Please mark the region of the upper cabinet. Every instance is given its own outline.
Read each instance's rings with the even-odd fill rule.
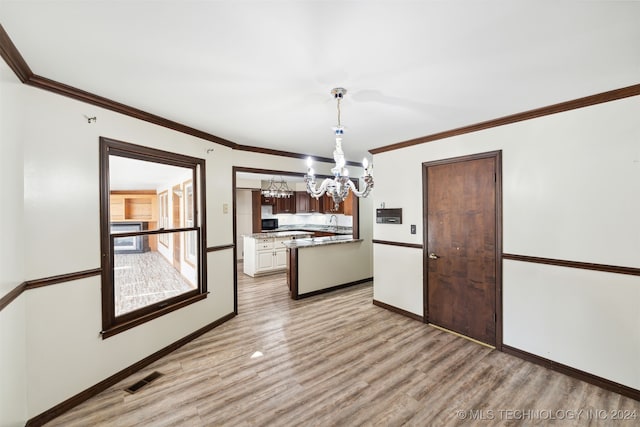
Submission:
[[[144,222],[148,222],[157,221],[158,216],[157,197],[156,192],[136,191],[119,191],[110,193],[110,222],[117,222],[131,221]]]
[[[272,206],[276,204],[276,198],[267,196],[261,195],[261,204],[264,205],[272,205]]]
[[[321,204],[321,200],[312,197],[305,191],[295,191],[295,197],[296,213],[318,213],[322,212]]]
[[[342,205],[343,207],[343,211],[344,215],[353,216],[354,211],[357,210],[358,202],[357,197],[355,197],[353,193],[350,191],[347,198],[345,200]]]
[[[296,213],[296,198],[292,196],[293,197],[287,197],[279,198],[275,199],[275,205],[273,209],[273,214],[282,214],[289,213],[291,214]]]
[[[357,209],[357,199],[351,191],[349,191],[347,198],[339,204],[337,209],[335,208],[335,204],[331,196],[325,194],[322,198],[322,204],[324,208],[323,212],[327,214],[342,214],[352,216],[355,209]]]
[[[340,203],[336,210],[335,204],[331,196],[327,194],[325,194],[322,198],[323,212],[329,214],[340,214],[344,213],[344,208],[343,203]]]

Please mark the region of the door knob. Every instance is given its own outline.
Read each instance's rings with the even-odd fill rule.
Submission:
[[[437,259],[440,257],[438,256],[434,253],[432,252],[433,253],[429,253],[428,257],[431,259]]]

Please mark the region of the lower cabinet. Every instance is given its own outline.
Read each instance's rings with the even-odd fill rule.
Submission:
[[[277,249],[263,250],[256,253],[256,264],[255,273],[269,272],[273,270],[286,270],[286,247],[281,249]]]
[[[273,269],[275,264],[274,259],[274,255],[275,253],[273,249],[268,251],[261,251],[256,253],[256,273],[267,271]]]
[[[243,269],[244,273],[253,277],[257,275],[285,271],[287,266],[287,254],[286,249],[282,242],[293,239],[292,237],[268,238],[264,238],[260,237],[256,238],[244,236],[244,262]]]
[[[287,253],[286,248],[282,248],[275,251],[274,260],[275,263],[274,268],[275,268],[279,270],[286,270],[287,264]]]

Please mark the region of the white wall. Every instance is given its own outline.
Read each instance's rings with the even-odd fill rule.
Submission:
[[[386,206],[403,208],[402,226],[374,224],[375,239],[422,244],[422,162],[496,150],[503,150],[503,251],[507,253],[640,268],[640,120],[640,97],[633,97],[379,154],[375,155],[376,188],[373,194],[375,207],[384,201]],[[638,327],[640,307],[640,277],[615,275],[568,268],[524,265],[520,262],[505,261],[503,281],[504,343],[640,390],[640,331]],[[414,249],[420,256],[410,255],[402,262],[389,262],[406,256],[413,249],[375,245],[374,257],[375,269],[374,297],[386,303],[422,316],[422,251]],[[409,224],[417,224],[417,235],[409,234]],[[410,183],[399,189],[396,182]]]
[[[241,237],[246,234],[251,234],[253,230],[252,196],[252,191],[248,189],[236,189],[236,231],[237,253],[237,260],[243,260],[244,244],[244,239]]]
[[[4,61],[0,61],[0,237],[0,299],[24,281],[23,240],[24,227],[23,220],[23,153],[20,132],[22,125],[23,110],[19,92],[22,85]],[[24,296],[20,296],[0,312],[0,426],[23,426],[27,418],[26,392],[26,308]]]
[[[599,376],[605,376],[611,380],[637,388],[640,383],[640,370],[637,365],[640,358],[640,308],[640,284],[637,276],[573,269],[547,265],[505,260],[503,269],[505,284],[503,288],[505,304],[504,311],[504,328],[505,342],[512,346]]]
[[[19,86],[18,91],[29,117],[25,118],[21,136],[24,146],[24,234],[25,272],[23,280],[46,277],[100,267],[98,140],[102,136],[206,159],[207,185],[207,246],[230,244],[233,240],[231,209],[224,213],[223,205],[231,206],[231,149],[27,86]],[[100,280],[98,276],[28,291],[23,296],[27,303],[26,363],[28,374],[26,383],[28,418],[33,417],[177,340],[233,311],[233,285],[232,250],[208,253],[208,298],[105,340],[98,335],[101,328]],[[98,117],[96,124],[88,124],[83,115]]]

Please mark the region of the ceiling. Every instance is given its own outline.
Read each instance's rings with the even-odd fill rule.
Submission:
[[[336,105],[329,91],[339,85],[349,90],[342,104],[342,123],[346,128],[343,146],[347,159],[359,162],[367,150],[630,85],[640,83],[640,1],[320,1],[252,1],[234,0],[190,1],[68,1],[0,0],[0,22],[34,73],[240,144],[332,158],[333,142],[331,127],[337,123]]]

